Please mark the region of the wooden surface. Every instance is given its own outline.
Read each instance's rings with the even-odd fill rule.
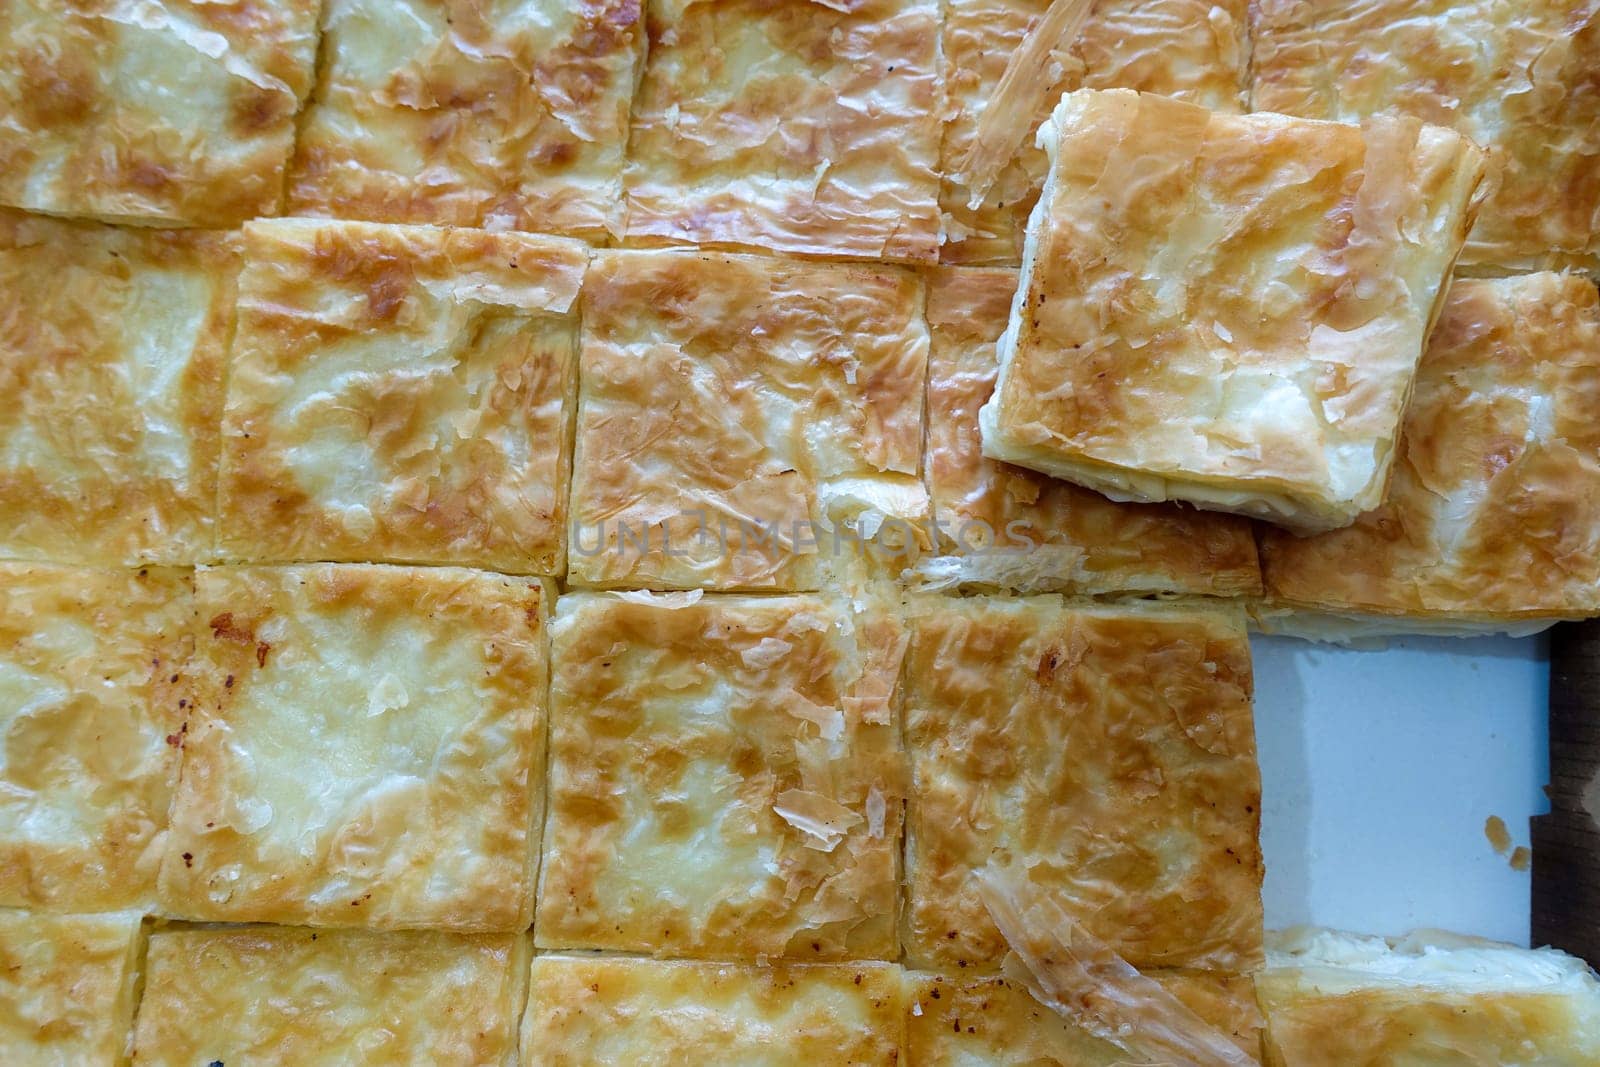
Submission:
[[[1550,704],[1550,786],[1551,814],[1533,818],[1532,944],[1550,944],[1587,959],[1593,965],[1600,966],[1600,779],[1600,627],[1600,619],[1581,624],[1564,624],[1552,630]]]

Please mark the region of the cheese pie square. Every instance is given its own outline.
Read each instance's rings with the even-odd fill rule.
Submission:
[[[112,1065],[125,1063],[137,1001],[137,976],[144,934],[140,912],[75,915],[51,915],[0,909],[0,1062],[21,1065]]]
[[[938,67],[940,7],[934,0],[661,0],[648,6],[649,43],[643,78],[634,106],[626,172],[626,238],[630,244],[682,243],[847,258],[926,262],[937,259],[940,230],[937,172],[942,97]]]
[[[178,773],[178,748],[190,698],[188,678],[194,606],[190,576],[173,570],[118,571],[11,562],[0,564],[0,905],[87,912],[152,906],[166,834],[168,807]]]
[[[1400,112],[1456,129],[1488,151],[1487,197],[1460,259],[1465,272],[1502,273],[1571,267],[1600,272],[1600,143],[1593,132],[1600,121],[1600,82],[1592,75],[1600,61],[1600,11],[1588,0],[1257,0],[1251,7],[1253,107],[1312,118],[1357,121],[1377,113]]]
[[[1120,1067],[1130,1062],[1130,1052],[1075,1025],[1032,997],[1026,988],[1001,975],[949,975],[914,973],[907,975],[907,1062],[924,1067],[967,1067],[984,1064],[1045,1064],[1072,1067]],[[1262,1022],[1250,977],[1177,972],[1153,972],[1151,976],[1196,1016],[1231,1039],[1253,1063],[1260,1055]]]
[[[207,569],[197,573],[198,697],[184,743],[181,779],[171,812],[172,831],[160,878],[161,904],[181,918],[317,925],[498,931],[528,927],[542,810],[547,666],[543,620],[551,593],[542,582],[450,568],[321,565]]]
[[[1267,1017],[1266,1064],[1270,1067],[1343,1067],[1350,1064],[1384,1064],[1408,1067],[1451,1063],[1585,1065],[1600,1063],[1600,982],[1585,962],[1548,947],[1535,950],[1423,930],[1397,939],[1302,928],[1274,933],[1269,941],[1268,966],[1256,977],[1261,1003]]]
[[[541,955],[533,961],[528,1006],[522,1021],[521,1062],[529,1067],[570,1067],[622,1063],[651,1067],[683,1063],[758,1064],[768,1067],[821,1067],[825,1065],[893,1065],[902,1062],[904,988],[899,967],[880,963],[756,965]]]
[[[247,226],[237,327],[223,420],[219,540],[224,557],[245,560],[314,560],[460,563],[510,572],[555,575],[563,570],[570,428],[576,392],[577,298],[589,253],[576,242],[511,233],[294,219]]]
[[[189,564],[212,557],[218,438],[227,342],[233,329],[237,243],[231,235],[190,231],[133,230],[67,222],[0,210],[0,394],[7,399],[0,412],[0,556],[107,565],[148,563]]]
[[[904,678],[905,741],[915,774],[908,815],[903,943],[910,963],[939,970],[993,970],[1007,950],[969,875],[992,864],[1011,869],[1053,900],[1091,936],[1137,967],[1187,967],[1248,972],[1261,959],[1263,866],[1259,844],[1260,781],[1251,708],[1252,672],[1242,610],[1216,605],[1169,603],[1073,607],[1056,596],[1029,598],[928,598],[916,607]]]
[[[466,3],[454,0],[328,0],[323,16],[322,57],[315,90],[302,120],[288,190],[288,207],[295,214],[562,233],[599,241],[621,230],[621,172],[630,102],[643,49],[644,31],[639,0],[495,0]]]
[[[895,932],[902,783],[895,695],[906,634],[897,618],[874,606],[854,608],[815,596],[756,598],[686,594],[602,593],[564,596],[552,626],[550,805],[538,907],[537,944],[546,949],[595,948],[682,956],[839,958],[896,956]]]
[[[940,152],[945,238],[940,257],[944,263],[1016,265],[1021,261],[1024,227],[1041,189],[1048,166],[1047,154],[1029,140],[1002,171],[979,207],[969,207],[970,190],[954,177],[976,138],[979,124],[1010,59],[1049,4],[1049,0],[948,0],[942,38],[946,91],[950,102]],[[1242,111],[1246,58],[1246,0],[1102,0],[1096,3],[1053,74],[1054,82],[1028,126],[1031,131],[1046,120],[1062,92],[1078,88],[1125,88],[1170,96],[1221,112]]]
[[[1345,526],[1382,499],[1406,398],[1452,264],[1471,219],[1483,154],[1454,132],[1405,119],[1379,118],[1359,127],[1266,114],[1224,116],[1178,100],[1120,90],[1080,90],[1065,96],[1040,136],[1052,159],[1047,187],[1029,222],[1029,247],[1012,319],[1002,343],[996,393],[981,413],[984,454],[1085,485],[1118,499],[1187,501],[1206,508],[1250,514],[1308,531]]]
[[[1255,540],[1248,520],[1175,506],[1116,503],[1093,491],[981,456],[977,414],[991,394],[997,372],[996,343],[1004,331],[1018,277],[1014,270],[942,267],[928,273],[928,320],[931,338],[927,400],[926,476],[938,531],[938,553],[916,561],[914,572],[927,587],[1079,592],[1094,595],[1119,592],[1236,595],[1260,592]]]
[[[0,14],[0,204],[46,213],[145,224],[169,223],[223,227],[280,210],[285,169],[293,147],[295,115],[312,84],[319,0],[140,0],[133,2],[70,0],[11,0]]]
[[[914,274],[891,266],[822,264],[733,255],[666,251],[598,253],[584,286],[580,388],[571,507],[570,578],[575,584],[614,587],[788,590],[816,588],[825,575],[861,565],[899,569],[927,519],[927,497],[919,479],[927,350],[921,283]]]
[[[529,953],[525,934],[465,935],[430,932],[319,931],[266,927],[161,930],[151,936],[133,1054],[135,1065],[344,1063],[370,1065],[448,1064],[461,1066],[514,1063],[517,1019],[523,1002]]]
[[[1261,538],[1267,598],[1260,616],[1264,627],[1314,637],[1407,631],[1463,633],[1541,628],[1557,619],[1600,615],[1600,369],[1600,298],[1592,281],[1578,276],[1543,273],[1503,279],[1459,279],[1453,284],[1418,374],[1387,499],[1348,528],[1304,539],[1265,529]]]

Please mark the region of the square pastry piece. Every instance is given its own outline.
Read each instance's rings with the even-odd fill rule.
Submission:
[[[312,84],[319,0],[146,0],[119,3],[79,0],[11,0],[0,9],[0,203],[51,214],[98,217],[111,221],[226,226],[279,211],[297,110]]]
[[[914,973],[907,976],[907,1062],[922,1067],[970,1067],[1023,1064],[1068,1067],[1122,1067],[1145,1059],[1085,1030],[1035,999],[1022,985],[1000,975],[943,975]],[[1154,979],[1202,1022],[1236,1044],[1252,1063],[1258,1061],[1261,1044],[1261,1015],[1255,1004],[1253,985],[1249,977],[1153,972]],[[1136,1012],[1146,1005],[1118,1005]]]
[[[124,1063],[133,1025],[140,954],[144,936],[140,912],[85,915],[50,915],[0,909],[0,1062],[19,1067],[112,1067]]]
[[[516,1020],[522,1005],[529,954],[525,935],[468,936],[426,932],[386,933],[256,927],[252,928],[163,930],[151,936],[132,1063],[181,1067],[210,1064],[488,1065],[515,1062]]]
[[[1460,260],[1467,271],[1500,272],[1571,266],[1600,271],[1600,87],[1600,11],[1591,0],[1257,0],[1252,6],[1254,108],[1308,117],[1354,121],[1381,112],[1398,111],[1456,129],[1487,149],[1489,161],[1488,196]]]
[[[938,553],[916,561],[915,576],[929,587],[1081,592],[1093,595],[1120,592],[1237,595],[1260,591],[1255,541],[1248,520],[1166,504],[1151,505],[1116,503],[1096,492],[981,456],[977,413],[991,394],[997,373],[996,342],[1004,331],[1018,278],[1017,271],[941,267],[928,275],[927,317],[931,332],[927,410],[926,476],[938,531]]]
[[[1263,866],[1258,842],[1260,791],[1251,705],[1251,664],[1242,610],[1182,604],[1071,607],[1055,596],[1021,599],[928,599],[917,605],[905,674],[905,738],[916,778],[909,810],[904,943],[910,963],[942,970],[995,969],[1007,950],[970,875],[993,864],[1010,870],[1056,902],[1083,930],[1137,967],[1192,967],[1243,973],[1261,961]]]
[[[542,630],[549,590],[540,582],[456,569],[325,565],[203,570],[197,574],[200,693],[189,728],[160,885],[162,904],[174,917],[312,925],[517,930],[529,925],[541,813],[547,664]]]
[[[1039,195],[1049,163],[1046,153],[1029,140],[1001,172],[979,208],[969,207],[970,190],[954,178],[976,138],[979,124],[1013,53],[1050,5],[1050,0],[949,0],[942,36],[949,111],[941,147],[942,199],[946,233],[940,256],[945,263],[1014,265],[1021,261],[1025,223]],[[1080,88],[1124,88],[1163,94],[1226,113],[1241,111],[1246,54],[1246,0],[1099,0],[1092,8],[1028,127],[1031,132],[1047,119],[1062,91]]]
[[[927,349],[922,286],[913,274],[890,266],[832,265],[692,252],[600,253],[584,286],[580,397],[573,485],[570,578],[579,585],[787,591],[817,587],[830,569],[880,563],[898,570],[927,516],[927,495],[919,480]]]
[[[598,241],[620,230],[622,165],[630,101],[643,48],[640,0],[403,0],[328,0],[323,17],[322,57],[316,88],[301,124],[287,201],[293,214],[566,233]]]
[[[1600,338],[1600,302],[1593,282],[1577,276],[1544,273],[1497,280],[1456,280],[1418,374],[1387,499],[1348,528],[1305,539],[1265,530],[1261,540],[1267,599],[1260,616],[1264,627],[1316,638],[1390,632],[1471,632],[1538,629],[1558,619],[1600,615]]]
[[[1584,962],[1550,948],[1533,950],[1434,932],[1390,939],[1299,928],[1271,935],[1267,967],[1256,980],[1267,1022],[1266,1063],[1271,1067],[1347,1067],[1354,1064],[1424,1067],[1446,1064],[1513,1064],[1587,1067],[1600,1062],[1600,981]]]
[[[1120,500],[1185,500],[1206,508],[1251,514],[1309,531],[1344,526],[1381,501],[1406,397],[1452,263],[1471,220],[1483,154],[1456,133],[1404,119],[1376,119],[1361,127],[1267,115],[1225,116],[1176,100],[1119,90],[1080,90],[1066,95],[1040,135],[1053,159],[1046,189],[1030,220],[1021,291],[1000,350],[1001,371],[995,395],[981,411],[984,454],[1089,486]]]
[[[191,231],[128,230],[53,220],[0,210],[0,412],[0,556],[110,565],[145,562],[187,564],[212,557],[218,434],[227,343],[233,328],[238,243],[229,235]]]
[[[759,965],[543,955],[534,960],[527,1007],[522,1024],[521,1061],[527,1067],[583,1067],[622,1064],[656,1067],[689,1063],[746,1064],[768,1067],[889,1067],[902,1062],[904,985],[898,967],[879,963]]]
[[[247,226],[239,314],[223,427],[220,545],[224,557],[246,560],[356,560],[471,564],[506,572],[554,575],[562,571],[571,413],[576,389],[577,299],[588,252],[576,242],[508,233],[285,219]]]
[[[938,67],[939,4],[932,0],[660,0],[648,6],[650,44],[641,87],[634,106],[627,171],[627,240],[633,244],[681,243],[843,257],[929,262],[937,258],[940,233],[937,164],[940,134]]]
[[[894,956],[902,782],[894,696],[906,639],[899,620],[873,607],[859,611],[816,597],[759,598],[623,593],[563,597],[552,630],[550,811],[539,897],[537,941],[541,948],[594,948],[684,956],[841,958]]]
[[[178,747],[189,701],[188,668],[194,606],[191,580],[186,573],[166,570],[116,571],[0,562],[0,905],[86,911],[152,907],[166,833],[168,807],[178,772]]]

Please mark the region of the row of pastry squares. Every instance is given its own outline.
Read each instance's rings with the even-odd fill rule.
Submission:
[[[1172,247],[1123,239],[1114,251],[1091,243],[1083,218],[1056,212],[1032,270],[830,263],[689,250],[602,250],[535,234],[299,219],[257,220],[238,232],[120,228],[0,211],[0,366],[8,402],[0,423],[0,558],[98,565],[337,561],[448,564],[559,579],[575,587],[797,592],[864,577],[892,577],[921,590],[1244,596],[1261,626],[1335,638],[1369,630],[1524,630],[1600,612],[1600,301],[1588,279],[1554,272],[1444,282],[1451,253],[1443,244],[1383,246],[1368,189],[1307,149],[1295,166],[1331,189],[1329,202],[1287,225],[1301,237],[1207,237],[1216,271],[1207,291],[1138,284],[1129,261],[1164,262]],[[1098,128],[1173,106],[1150,95],[1068,95],[1065,122]],[[1117,496],[1180,497],[1309,526],[1349,523],[1317,534],[1173,503],[1116,502],[1076,481]],[[1312,193],[1289,189],[1258,196],[1274,217],[1296,216]],[[1080,145],[1070,156],[1097,174],[1105,164]],[[988,451],[1064,476],[1064,481],[984,455]],[[1190,481],[1155,469],[1192,459]],[[1423,206],[1414,206],[1403,232],[1425,227]],[[1169,326],[1169,301],[1196,304]]]
[[[955,179],[982,112],[1016,46],[1047,0],[717,0],[287,0],[220,3],[156,0],[110,10],[69,0],[27,0],[6,13],[0,50],[0,203],[55,215],[221,227],[280,213],[561,233],[599,242],[677,243],[913,262],[1018,263],[1022,228],[1045,171],[1043,152],[1025,149],[978,207]],[[1600,185],[1594,179],[1600,92],[1591,75],[1600,52],[1600,30],[1592,0],[1102,0],[1053,71],[1057,88],[1128,88],[1171,96],[1221,112],[1261,111],[1345,122],[1393,109],[1460,130],[1491,155],[1488,196],[1463,262],[1478,269],[1596,265]]]
[[[1350,1064],[1375,1051],[1470,1047],[1482,1062],[1590,1065],[1600,1060],[1600,981],[1564,955],[1426,938],[1397,941],[1301,932],[1263,935],[1250,657],[1242,611],[1225,603],[1083,605],[1057,597],[921,597],[894,608],[859,596],[588,592],[552,599],[546,581],[451,568],[329,564],[124,572],[11,562],[0,582],[0,678],[10,699],[0,843],[0,1050],[11,1062],[134,1063],[516,1063],[538,1064],[715,1062],[788,1064],[1125,1063],[1154,1031],[1213,1050],[1198,1063]],[[1002,967],[1017,934],[1002,930],[974,870],[1001,880],[1021,908],[1043,893],[1056,911],[1027,930],[1075,929],[1074,942],[1138,966],[1144,977],[1098,970],[1082,994],[1127,994],[1049,1009]]]

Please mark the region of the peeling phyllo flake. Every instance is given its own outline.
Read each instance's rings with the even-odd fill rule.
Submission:
[[[547,662],[543,629],[550,589],[538,581],[449,568],[318,565],[208,569],[197,572],[197,700],[189,726],[160,885],[162,907],[173,917],[328,926],[506,931],[528,927],[542,813]]]
[[[929,598],[916,604],[904,676],[905,741],[915,776],[908,807],[907,898],[902,938],[910,964],[941,970],[995,971],[1008,947],[979,895],[973,873],[995,862],[1017,872],[1098,941],[1139,969],[1183,967],[1242,973],[1260,963],[1262,942],[1260,788],[1251,705],[1252,673],[1242,609],[1195,603],[1075,606],[1055,596],[1025,598]]]
[[[306,220],[275,220],[248,225],[222,434],[220,548],[225,559],[454,563],[553,577],[563,570],[571,421],[576,391],[577,299],[589,253],[576,242],[514,233]]]
[[[931,263],[937,258],[940,231],[937,172],[942,94],[938,78],[939,6],[931,0],[663,0],[648,7],[649,42],[642,83],[635,100],[626,173],[626,238],[630,244],[680,243],[823,256]]]
[[[279,211],[284,175],[294,140],[296,113],[310,88],[316,51],[318,0],[12,0],[0,12],[0,204],[46,213],[140,224],[227,226]]]
[[[883,609],[810,596],[765,598],[601,593],[563,597],[552,625],[550,808],[539,898],[537,940],[543,948],[592,948],[698,957],[894,958],[903,790],[895,696],[906,637],[899,621]]]
[[[1047,187],[1029,222],[1027,253],[1011,322],[1000,346],[1001,371],[994,396],[980,412],[984,454],[1077,482],[1121,500],[1183,500],[1205,508],[1253,515],[1308,532],[1345,526],[1381,501],[1413,376],[1476,203],[1483,154],[1457,133],[1410,119],[1383,116],[1355,126],[1268,114],[1224,115],[1169,98],[1118,90],[1066,94],[1040,137],[1053,158]]]
[[[561,233],[599,241],[621,229],[621,177],[630,103],[645,40],[639,0],[329,0],[324,11],[320,76],[300,129],[288,198],[290,212],[333,217]]]

